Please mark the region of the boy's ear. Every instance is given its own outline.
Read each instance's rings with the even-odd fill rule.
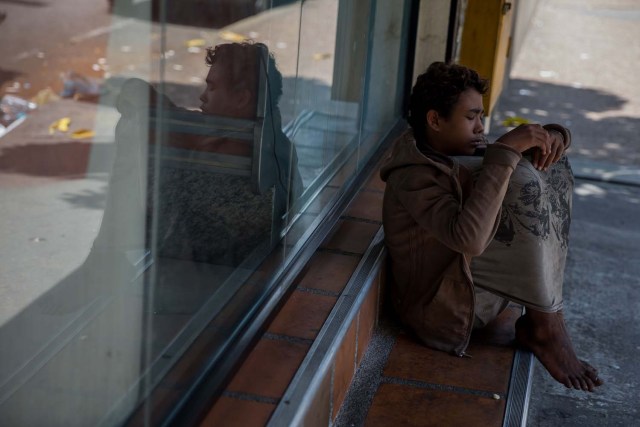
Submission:
[[[236,99],[236,105],[239,110],[243,110],[247,108],[252,101],[252,95],[250,89],[244,88],[235,93]]]
[[[440,125],[439,127],[440,118],[438,112],[435,110],[429,110],[426,115],[426,120],[427,126],[429,126],[432,130],[436,131],[439,131]]]

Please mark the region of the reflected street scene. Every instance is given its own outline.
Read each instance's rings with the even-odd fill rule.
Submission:
[[[246,0],[47,0],[0,3],[0,32],[9,43],[1,43],[0,189],[2,252],[0,308],[0,424],[68,426],[140,424],[155,425],[170,415],[197,382],[212,372],[227,379],[231,373],[215,369],[223,363],[235,363],[237,341],[272,296],[279,281],[350,184],[400,118],[410,2]],[[167,400],[166,389],[176,393]]]

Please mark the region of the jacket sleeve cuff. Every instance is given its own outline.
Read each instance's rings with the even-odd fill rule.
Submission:
[[[559,132],[562,136],[564,142],[565,150],[568,149],[571,144],[571,135],[570,130],[558,124],[552,123],[551,124],[547,124],[542,127],[547,130],[551,130]]]
[[[485,164],[489,163],[509,166],[515,169],[516,165],[522,158],[522,154],[516,150],[505,144],[496,141],[495,143],[488,145],[484,157],[483,163]]]

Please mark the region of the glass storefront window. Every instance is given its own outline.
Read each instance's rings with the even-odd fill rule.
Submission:
[[[3,94],[33,101],[19,119],[4,113],[0,150],[0,182],[3,211],[2,234],[2,280],[0,314],[0,417],[10,425],[120,425],[137,416],[148,417],[161,388],[180,394],[223,358],[274,290],[277,281],[401,115],[409,2],[362,0],[186,0],[105,0],[99,7],[74,0],[58,0],[48,14],[40,12],[41,27],[33,28],[24,54],[0,48],[19,74],[4,76]],[[178,361],[188,356],[193,362],[189,373],[175,373]],[[10,6],[6,26],[28,6]],[[206,354],[191,354],[203,335],[207,336]]]

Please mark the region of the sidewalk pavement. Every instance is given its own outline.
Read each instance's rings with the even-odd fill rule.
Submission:
[[[543,0],[539,4],[519,57],[515,58],[510,81],[492,117],[491,137],[496,137],[508,129],[501,124],[505,118],[519,116],[541,123],[558,122],[570,128],[574,137],[570,157],[576,178],[570,248],[564,283],[565,303],[564,314],[578,355],[598,368],[606,383],[592,394],[568,390],[553,380],[540,364],[536,366],[528,422],[531,427],[580,426],[639,426],[640,372],[637,355],[640,350],[640,242],[640,225],[637,220],[640,207],[640,146],[637,141],[640,128],[640,88],[637,84],[636,58],[640,58],[640,5],[632,0],[605,1],[601,0]]]

